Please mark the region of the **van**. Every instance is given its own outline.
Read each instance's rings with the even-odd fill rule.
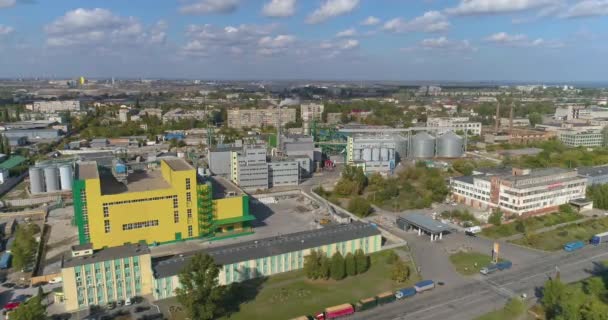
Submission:
[[[125,302],[125,306],[129,306],[132,305],[132,301],[131,298],[127,298]]]
[[[465,229],[465,233],[467,231],[474,234],[479,233],[482,231],[481,227],[479,226],[471,226],[473,227],[469,227]]]

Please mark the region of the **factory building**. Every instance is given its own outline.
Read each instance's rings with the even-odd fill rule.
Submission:
[[[230,178],[231,174],[231,158],[232,160],[231,152],[234,152],[242,150],[242,147],[230,146],[217,146],[215,147],[211,147],[207,149],[207,158],[209,169],[213,175],[220,176],[226,178]]]
[[[560,131],[558,134],[559,140],[565,145],[571,147],[601,147],[604,143],[603,138],[603,134],[598,131],[589,131],[581,132],[568,130],[566,131]]]
[[[281,151],[289,157],[297,157],[299,158],[303,156],[310,159],[308,166],[302,166],[301,176],[308,176],[312,174],[314,170],[315,152],[314,141],[312,136],[304,135],[286,135],[281,138]]]
[[[480,135],[482,126],[480,122],[471,122],[468,117],[439,117],[435,118],[427,118],[427,127],[433,128],[440,127],[444,127],[443,129],[439,129],[438,133],[442,134],[448,131],[458,131],[467,132],[473,135]]]
[[[36,195],[46,193],[67,192],[72,190],[72,184],[74,176],[73,173],[73,164],[69,162],[64,163],[41,163],[29,168],[30,192],[32,195]]]
[[[25,137],[28,141],[51,140],[56,140],[60,138],[60,130],[54,129],[30,129],[32,130],[24,129],[13,129],[2,132],[5,137],[12,138],[20,138]]]
[[[587,179],[587,186],[606,184],[608,183],[608,165],[601,165],[603,166],[585,167],[581,167],[577,169],[578,174],[583,177]]]
[[[246,145],[240,150],[231,152],[230,170],[231,170],[230,180],[246,191],[264,190],[269,188],[268,171],[268,166],[266,158],[266,148],[262,145]]]
[[[574,199],[585,198],[587,179],[578,175],[577,171],[558,168],[538,169],[522,169],[514,168],[509,172],[488,172],[467,176],[451,178],[450,183],[453,200],[480,209],[487,209],[498,208],[507,214],[516,216],[541,214],[556,211],[560,205],[565,204]]]
[[[387,173],[393,170],[400,157],[405,155],[406,143],[406,139],[398,135],[384,135],[356,134],[358,135],[349,136],[347,140],[346,157],[347,164],[357,166],[362,168],[367,175],[376,172],[383,173]]]
[[[298,186],[300,179],[300,164],[293,159],[274,159],[268,163],[268,175],[269,187],[290,186]]]
[[[96,162],[82,162],[78,164],[76,179],[73,184],[74,211],[76,223],[78,227],[80,244],[92,243],[94,249],[123,245],[127,243],[140,243],[159,244],[197,238],[213,238],[251,233],[249,222],[254,219],[249,213],[249,198],[228,182],[219,178],[211,178],[206,181],[197,181],[196,170],[182,159],[160,159],[160,170],[149,164],[148,168],[134,170],[120,161],[115,161],[111,170],[98,166]]]
[[[63,290],[66,310],[73,311],[85,309],[92,305],[102,306],[111,302],[139,296],[151,297],[155,301],[175,296],[175,289],[179,287],[178,274],[196,253],[209,254],[220,267],[219,284],[225,285],[250,279],[302,269],[305,257],[313,250],[324,252],[329,258],[336,252],[346,255],[360,249],[367,255],[380,250],[382,240],[380,232],[374,225],[358,222],[350,224],[334,225],[320,229],[232,244],[171,256],[151,257],[150,249],[145,244],[128,244],[116,247],[93,250],[91,246],[77,246],[64,255],[62,263]]]

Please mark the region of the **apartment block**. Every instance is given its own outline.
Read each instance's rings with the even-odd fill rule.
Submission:
[[[227,110],[227,121],[230,128],[240,129],[245,127],[249,128],[267,126],[276,126],[279,122],[279,115],[280,113],[281,125],[296,121],[296,110],[292,108],[286,108],[282,107],[279,112],[279,107],[272,107],[265,109],[245,109],[235,108]]]

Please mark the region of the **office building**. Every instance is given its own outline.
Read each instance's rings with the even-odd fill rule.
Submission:
[[[320,229],[220,246],[172,256],[162,256],[151,258],[149,248],[143,244],[128,244],[116,247],[93,250],[91,246],[75,246],[72,251],[65,254],[62,263],[63,289],[66,309],[71,312],[88,308],[92,305],[103,306],[112,301],[124,300],[137,296],[149,297],[153,300],[160,300],[176,296],[175,290],[179,285],[179,273],[196,253],[209,254],[220,267],[219,284],[224,285],[264,276],[271,276],[280,273],[303,269],[304,259],[313,250],[325,253],[329,258],[336,252],[346,255],[360,249],[367,255],[380,250],[382,240],[380,232],[374,225],[358,222],[349,224],[333,225]]]
[[[236,129],[273,126],[276,127],[279,122],[279,113],[281,120],[281,125],[296,121],[296,110],[293,108],[280,107],[270,107],[263,109],[245,109],[235,108],[227,110],[227,117],[228,127]]]
[[[98,167],[96,162],[82,162],[78,164],[77,177],[72,186],[73,190],[75,221],[78,227],[80,244],[92,243],[94,249],[117,246],[127,243],[137,243],[160,244],[196,238],[212,238],[251,232],[248,222],[254,219],[249,213],[249,198],[228,182],[218,177],[198,183],[195,169],[183,159],[160,159],[160,169],[134,170],[116,160],[111,170]]]
[[[581,132],[570,130],[565,130],[558,133],[559,140],[565,145],[571,147],[598,147],[602,146],[604,142],[602,133],[598,131],[589,131]]]
[[[81,106],[80,105],[80,101],[76,100],[64,100],[62,101],[36,101],[30,105],[26,105],[26,109],[34,112],[51,113],[67,111],[79,111]]]
[[[480,122],[471,122],[468,117],[441,117],[433,118],[431,117],[427,119],[427,127],[434,128],[439,127],[438,134],[442,134],[451,131],[457,132],[459,131],[466,132],[472,135],[480,135],[482,126]]]
[[[506,170],[495,172],[481,172],[473,175],[451,178],[450,182],[453,200],[480,209],[488,210],[494,208],[498,208],[508,215],[516,216],[541,214],[556,211],[560,205],[568,203],[572,199],[585,198],[587,179],[578,175],[577,171],[558,168],[538,169],[523,169],[513,168],[510,172]]]

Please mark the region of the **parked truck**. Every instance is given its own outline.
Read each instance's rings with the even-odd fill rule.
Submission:
[[[580,249],[584,247],[585,246],[585,242],[581,241],[573,241],[575,242],[570,242],[565,245],[564,246],[564,250],[568,252],[572,252]]]
[[[430,290],[434,289],[435,285],[434,281],[430,280],[424,280],[415,284],[414,287],[417,293],[419,293]]]
[[[4,252],[0,258],[0,269],[6,269],[10,268],[12,256],[10,252]]]
[[[378,302],[376,297],[371,297],[373,298],[361,299],[355,306],[355,310],[358,312],[371,309],[377,306]]]
[[[385,304],[390,303],[396,300],[395,293],[392,291],[387,291],[376,296],[378,305],[382,305]]]
[[[327,308],[322,312],[316,315],[314,319],[318,320],[334,319],[347,316],[355,313],[354,307],[350,304],[344,304],[336,306]]]
[[[603,243],[608,242],[608,232],[604,232],[604,233],[597,234],[592,237],[590,243],[597,246]]]
[[[416,293],[416,289],[413,287],[407,287],[409,288],[404,288],[396,291],[395,295],[396,299],[403,299],[414,296]]]

